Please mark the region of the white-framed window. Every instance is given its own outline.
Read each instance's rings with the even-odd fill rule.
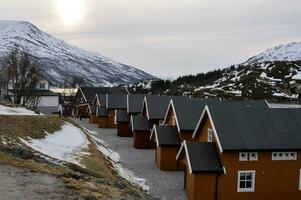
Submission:
[[[212,142],[213,137],[213,133],[212,129],[208,128],[208,132],[207,139],[208,142]]]
[[[297,152],[272,152],[272,160],[297,160]]]
[[[258,161],[258,152],[240,152],[239,155],[239,161]]]
[[[248,171],[238,171],[238,177],[237,188],[237,192],[254,192],[255,190],[255,170],[252,170]]]
[[[257,161],[258,159],[258,153],[256,152],[249,152],[249,161]]]
[[[239,155],[239,161],[248,161],[248,153],[244,152],[240,152]]]
[[[44,83],[39,83],[39,89],[46,89],[46,84]]]

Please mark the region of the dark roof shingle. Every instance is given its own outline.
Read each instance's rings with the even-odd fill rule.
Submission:
[[[92,102],[96,94],[127,94],[127,92],[125,88],[115,87],[80,87],[80,88],[84,95],[87,101],[88,102]]]
[[[190,97],[178,96],[167,96],[161,95],[163,96],[152,95],[148,95],[150,96],[146,96],[145,99],[147,106],[147,110],[149,118],[150,119],[163,120],[165,117],[169,103],[171,99],[187,99]]]
[[[116,122],[128,122],[130,121],[130,117],[126,110],[116,110]]]
[[[211,172],[223,172],[223,169],[219,160],[214,144],[210,142],[197,142],[187,141],[183,144],[186,145],[187,150],[186,154],[187,154],[189,158],[188,163],[190,160],[191,171],[192,173]]]
[[[108,112],[105,106],[102,106],[98,107],[98,112],[97,116],[100,117],[108,117]]]
[[[161,126],[155,125],[155,130],[152,130],[156,132],[156,134],[157,140],[159,144],[157,145],[162,146],[180,146],[180,142],[179,140],[177,128],[174,126]]]
[[[128,95],[128,105],[127,112],[131,114],[141,113],[143,104],[143,102],[145,95],[141,94],[132,94]]]
[[[150,130],[148,120],[146,116],[132,116],[132,118],[131,127],[133,131],[148,131]]]
[[[107,94],[107,98],[106,107],[108,109],[127,109],[127,95],[123,94]]]
[[[290,150],[301,149],[301,109],[287,109],[283,108],[279,109],[268,109],[258,106],[237,106],[239,105],[229,104],[220,104],[212,106],[209,106],[209,111],[211,116],[217,133],[222,147],[225,150]]]

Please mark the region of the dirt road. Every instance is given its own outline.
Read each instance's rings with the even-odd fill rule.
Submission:
[[[78,199],[76,194],[72,194],[73,191],[67,189],[61,181],[54,176],[49,175],[45,174],[32,172],[32,170],[13,167],[14,166],[0,164],[0,200],[29,200],[36,199],[34,200],[56,199],[60,200],[61,199],[68,200],[74,199]]]

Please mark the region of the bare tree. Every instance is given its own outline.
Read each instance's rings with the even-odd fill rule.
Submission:
[[[39,98],[36,92],[36,87],[38,83],[41,72],[39,67],[36,61],[29,55],[27,51],[16,48],[10,51],[8,58],[7,65],[7,76],[9,81],[9,85],[11,88],[14,95],[14,103],[26,105],[34,98]]]

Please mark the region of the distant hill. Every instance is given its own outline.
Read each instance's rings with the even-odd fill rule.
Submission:
[[[247,98],[256,99],[262,99],[287,100],[294,101],[298,99],[298,95],[301,90],[301,43],[292,43],[278,46],[263,52],[249,59],[241,64],[231,66],[227,68],[211,71],[207,73],[202,73],[195,75],[191,75],[180,77],[172,81],[145,81],[135,85],[131,85],[130,90],[151,93],[181,94],[184,95],[218,97],[241,99]]]
[[[0,67],[4,64],[9,51],[16,46],[27,50],[31,56],[39,62],[44,72],[44,74],[50,81],[56,85],[60,85],[64,83],[65,79],[69,79],[72,77],[80,77],[85,80],[86,85],[92,86],[110,86],[120,84],[127,84],[134,83],[141,80],[147,80],[155,77],[141,70],[115,61],[107,57],[101,55],[97,53],[89,52],[71,45],[61,40],[55,38],[39,29],[31,23],[22,21],[4,21],[0,20]]]

